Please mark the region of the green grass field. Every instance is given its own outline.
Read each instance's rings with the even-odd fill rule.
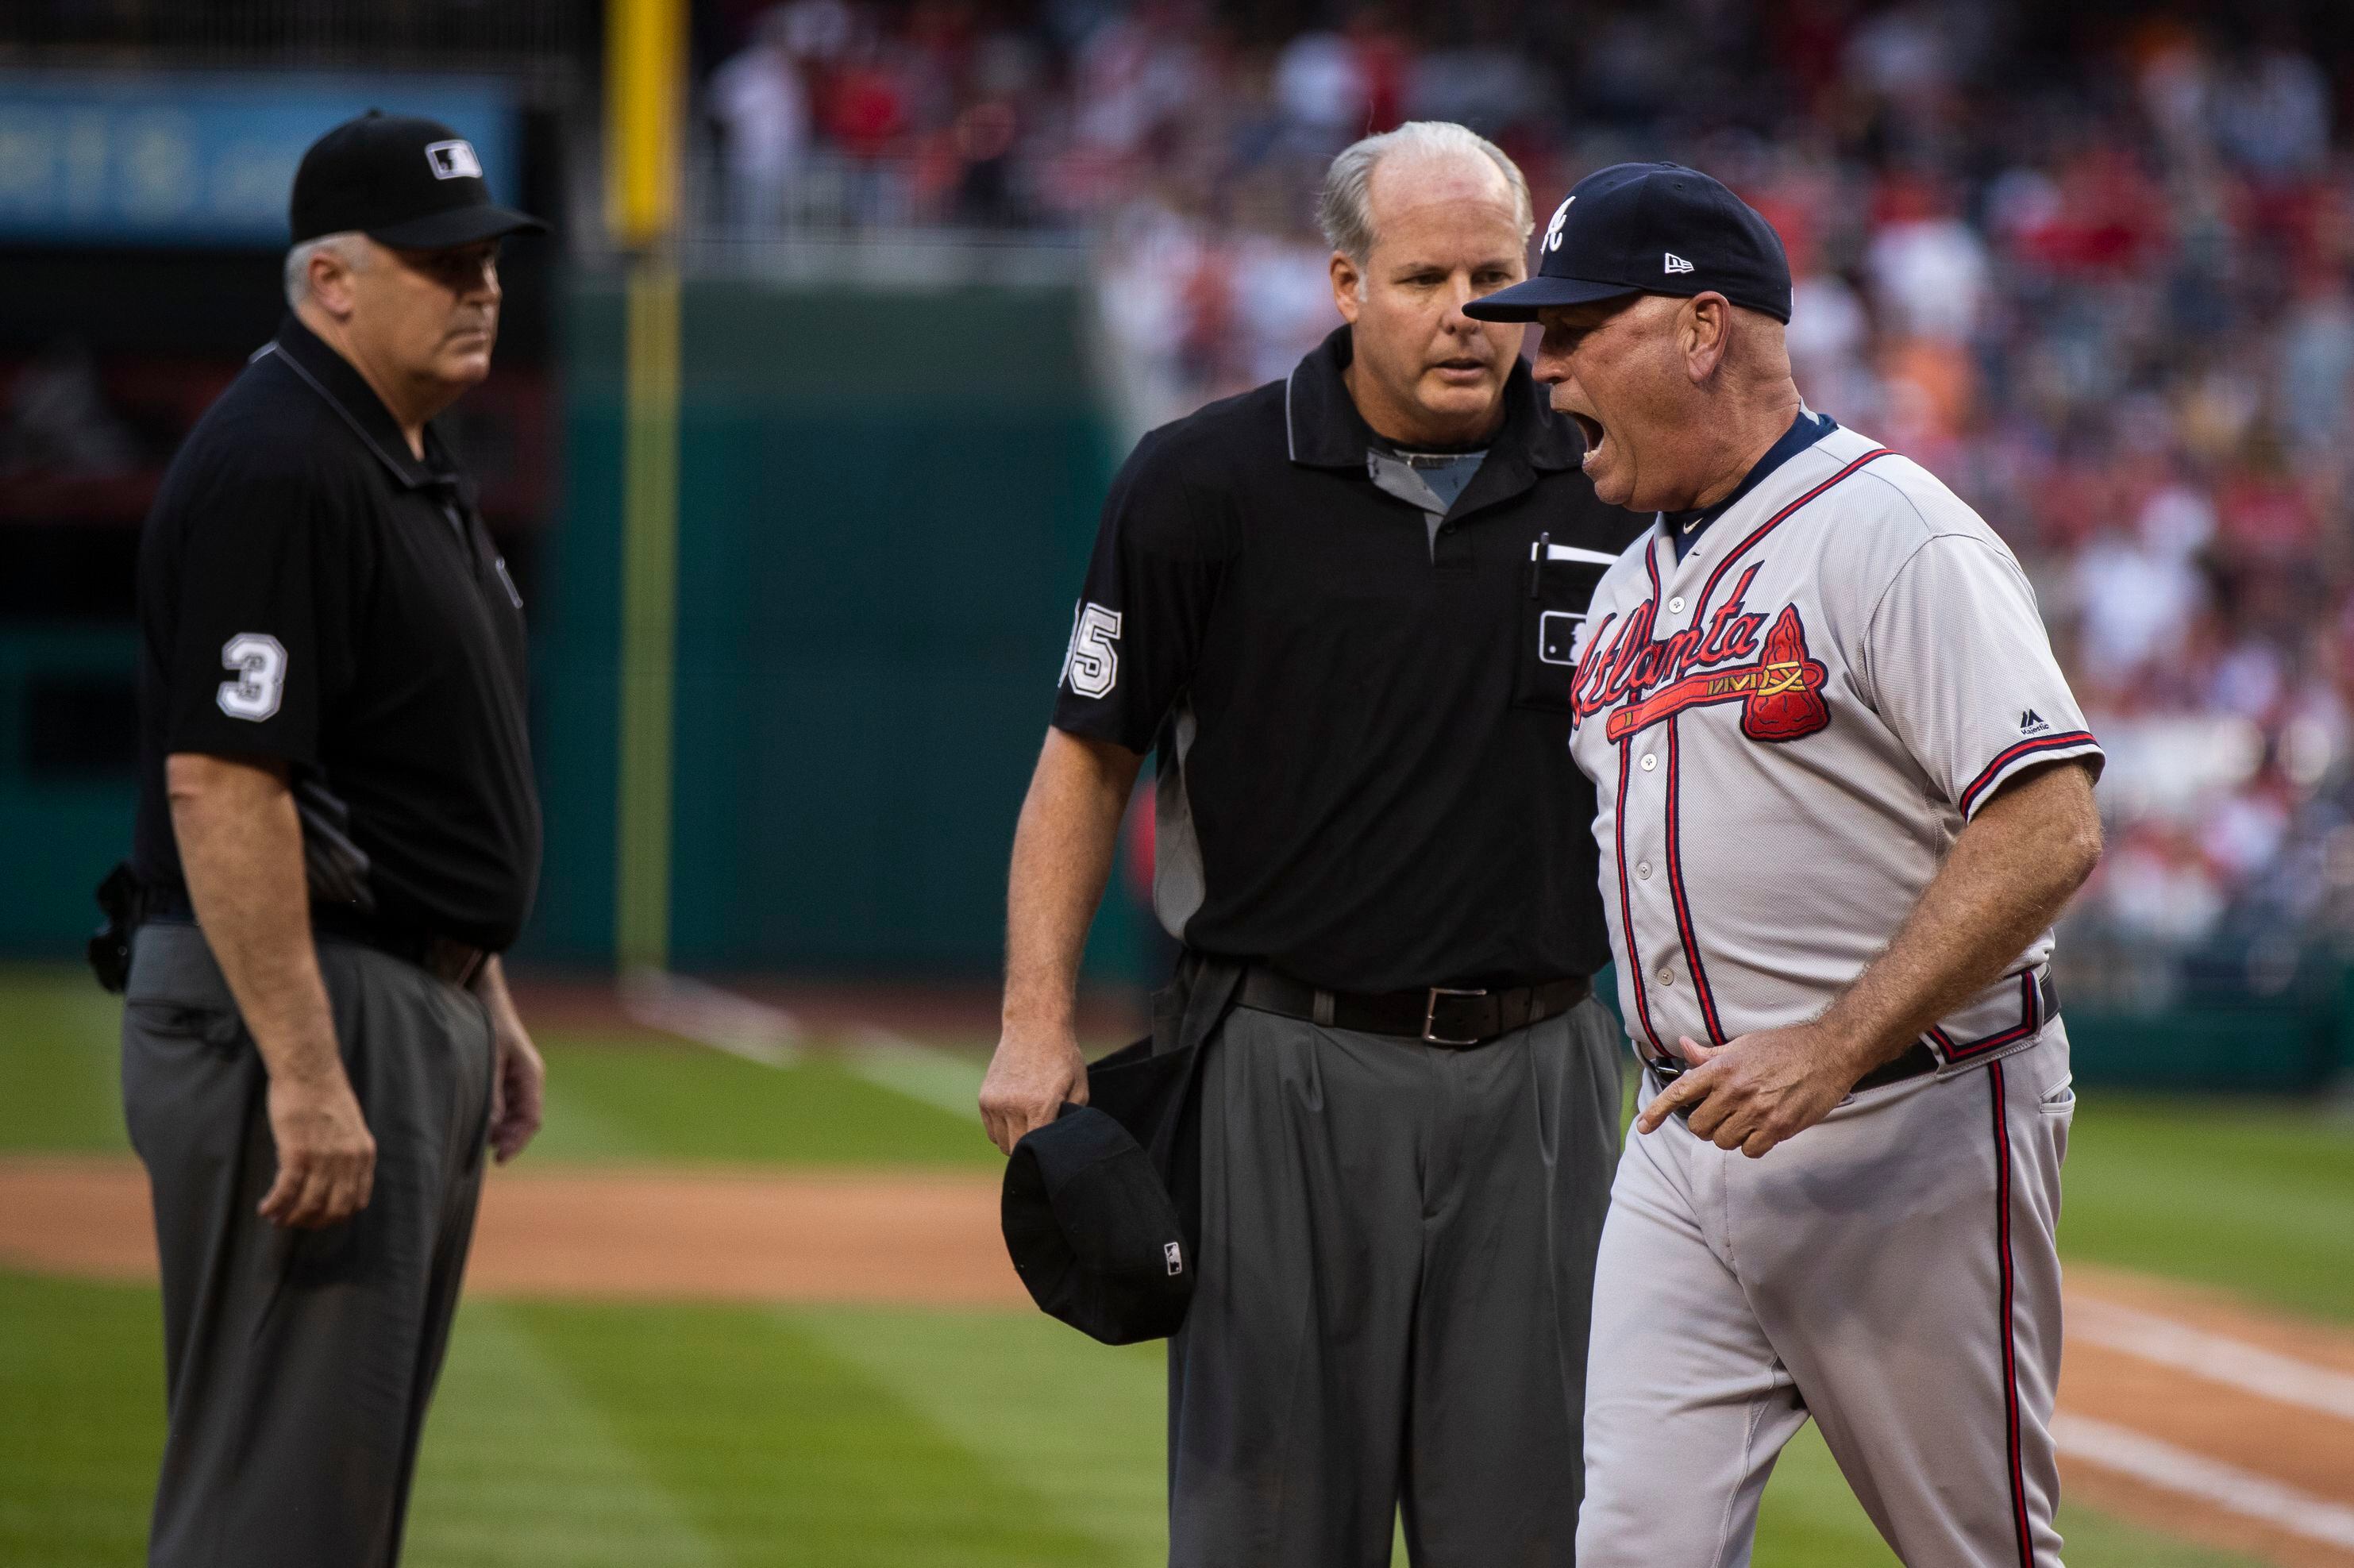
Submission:
[[[1154,1563],[1162,1545],[1161,1356],[1155,1346],[1108,1351],[1035,1314],[474,1301],[463,1308],[420,1468],[407,1561],[417,1568],[642,1568],[822,1564],[831,1568]],[[2215,1284],[2306,1314],[2354,1317],[2339,1281],[2354,1242],[2354,1128],[2324,1111],[2090,1095],[2077,1122],[2062,1240],[2071,1255]],[[650,1037],[549,1034],[550,1120],[533,1161],[658,1160],[995,1168],[975,1119],[892,1087],[822,1052],[780,1070]],[[0,1563],[66,1568],[136,1561],[161,1434],[160,1325],[152,1290],[0,1276]],[[0,971],[0,1150],[122,1150],[111,1001],[70,974]],[[1893,1563],[1812,1433],[1792,1446],[1769,1489],[1756,1563],[1763,1568],[1833,1568]],[[2249,1568],[2244,1560],[2169,1542],[2078,1508],[2063,1516],[2073,1568]]]

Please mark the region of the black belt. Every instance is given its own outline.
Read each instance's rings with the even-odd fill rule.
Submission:
[[[1926,1040],[1917,1040],[1895,1057],[1865,1074],[1851,1086],[1851,1093],[1872,1090],[1935,1073],[1944,1063]],[[2059,1004],[2056,990],[2047,971],[2037,982],[2038,1015],[2033,1021],[2038,1030],[2058,1017]],[[1645,1058],[1645,1064],[1663,1086],[1680,1077],[1688,1067],[1678,1060]],[[1967,1054],[1958,1059],[1967,1061]]]
[[[1253,966],[1243,980],[1236,1004],[1350,1031],[1416,1039],[1427,1044],[1458,1049],[1475,1047],[1522,1027],[1564,1013],[1589,995],[1589,980],[1580,976],[1533,986],[1501,989],[1438,987],[1371,995],[1325,991],[1264,966]]]
[[[490,956],[490,951],[412,927],[399,927],[346,906],[313,903],[310,922],[315,934],[364,945],[413,964],[448,983],[462,988],[471,985]],[[143,917],[195,924],[195,911],[183,889],[160,889],[149,894]]]

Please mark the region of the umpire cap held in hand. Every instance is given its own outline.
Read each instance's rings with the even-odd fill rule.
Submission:
[[[357,230],[387,246],[415,249],[450,249],[518,232],[544,232],[547,227],[537,218],[494,205],[473,146],[451,128],[432,120],[370,112],[331,129],[307,150],[295,175],[290,205],[291,241],[296,245],[329,233]]]
[[[1502,322],[1536,320],[1538,311],[1649,292],[1691,297],[1714,291],[1734,303],[1789,322],[1793,294],[1787,260],[1779,238],[1765,218],[1714,178],[1672,163],[1624,163],[1602,169],[1579,182],[1553,215],[1541,241],[1537,276],[1466,304],[1465,313],[1476,319]]]
[[[1101,1109],[1066,1104],[1057,1120],[1031,1131],[1015,1144],[1003,1180],[1001,1219],[1006,1245],[1023,1281],[1042,1310],[1108,1344],[1124,1344],[1167,1336],[1182,1324],[1193,1290],[1194,1274],[1179,1214],[1150,1157],[1127,1128]]]

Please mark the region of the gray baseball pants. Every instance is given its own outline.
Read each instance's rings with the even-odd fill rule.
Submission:
[[[168,1430],[153,1520],[149,1561],[156,1568],[387,1568],[397,1561],[419,1437],[453,1316],[479,1193],[494,1055],[487,1014],[475,998],[397,959],[365,947],[322,939],[317,946],[345,1067],[378,1148],[372,1199],[355,1219],[321,1231],[281,1230],[255,1213],[277,1170],[265,1105],[267,1074],[204,938],[194,926],[152,922],[137,933],[123,1014],[123,1094],[132,1141],[149,1171],[160,1255],[164,1322]]]
[[[1750,1560],[1759,1499],[1780,1450],[1811,1415],[1871,1520],[1908,1568],[2059,1568],[2058,1479],[2050,1425],[2061,1359],[2061,1272],[2054,1245],[2062,1158],[2074,1104],[2064,1028],[2056,1021],[2015,1055],[1856,1095],[1820,1123],[1755,1160],[1699,1139],[1678,1119],[1626,1141],[1598,1260],[1586,1414],[1586,1499],[1578,1536],[1583,1568],[1740,1568]]]
[[[1209,1044],[1201,1081],[1203,1217],[1197,1295],[1168,1355],[1172,1568],[1387,1568],[1398,1506],[1416,1568],[1564,1568],[1573,1562],[1592,1268],[1618,1137],[1620,1033],[1607,1012],[1593,1002],[1469,1051],[1336,1030],[1257,1010],[1235,1009]]]

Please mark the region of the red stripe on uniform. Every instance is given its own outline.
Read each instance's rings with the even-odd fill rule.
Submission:
[[[1885,456],[1893,455],[1893,449],[1876,448],[1856,458],[1766,520],[1713,569],[1703,586],[1692,623],[1699,624],[1704,618],[1714,589],[1725,570],[1788,517],[1867,464]]]
[[[2020,974],[2022,1012],[2020,1023],[1980,1039],[1956,1045],[1939,1031],[1935,1031],[1945,1049],[1946,1060],[1950,1063],[1976,1057],[2038,1033],[2043,1021],[2041,1017],[2035,980],[2031,970]]]
[[[2094,736],[2087,731],[2065,733],[2019,743],[1998,755],[1962,793],[1958,806],[1965,816],[1968,815],[1978,794],[1991,784],[2002,770],[2019,758],[2035,753],[2096,743]]]
[[[1622,924],[1626,949],[1624,959],[1629,967],[1638,1020],[1655,1052],[1665,1052],[1649,1012],[1641,959],[1633,921],[1625,849],[1625,835],[1631,748],[1630,741],[1619,744],[1621,757],[1614,821],[1617,878],[1620,885]]]
[[[1691,918],[1681,868],[1679,821],[1680,804],[1678,722],[1672,715],[1666,723],[1668,759],[1667,763],[1665,854],[1668,876],[1680,938],[1711,1044],[1721,1045],[1726,1041],[1704,970],[1696,927]]]
[[[1986,1069],[1991,1087],[1997,1166],[1997,1232],[2002,1319],[2002,1352],[2007,1457],[2020,1568],[2033,1568],[2032,1533],[2025,1494],[2017,1366],[2014,1308],[2014,1275],[2010,1238],[2010,1145],[2008,1132],[2003,1064],[1998,1060]]]

